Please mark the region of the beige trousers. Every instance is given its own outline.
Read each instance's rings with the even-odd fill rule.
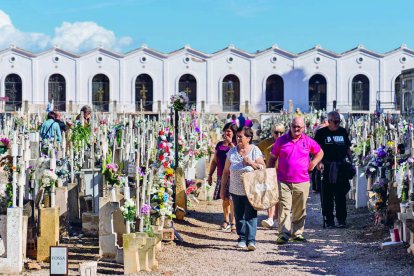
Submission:
[[[293,238],[303,234],[306,215],[306,204],[308,196],[309,196],[310,182],[296,183],[288,183],[279,181],[279,203],[280,201],[279,210],[279,235],[282,235],[288,238],[292,236]]]

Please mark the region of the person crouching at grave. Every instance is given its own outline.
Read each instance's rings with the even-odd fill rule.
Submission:
[[[337,111],[333,111],[328,114],[328,126],[317,131],[315,137],[315,139],[321,147],[325,153],[321,163],[318,164],[318,168],[323,174],[321,198],[322,202],[322,207],[323,213],[326,217],[326,224],[328,228],[334,228],[335,226],[333,211],[335,202],[336,216],[339,228],[345,228],[347,215],[346,204],[346,195],[350,188],[350,186],[348,178],[344,176],[345,171],[343,165],[347,156],[352,165],[352,154],[350,148],[351,144],[346,129],[340,126],[341,120],[340,115]]]
[[[264,162],[262,153],[258,147],[252,144],[253,136],[253,132],[251,128],[243,127],[237,130],[236,134],[237,142],[237,146],[230,149],[227,154],[227,157],[223,173],[220,193],[221,199],[225,198],[227,187],[233,200],[236,225],[236,230],[239,237],[237,246],[241,248],[247,248],[250,252],[256,249],[257,214],[257,212],[249,202],[244,189],[241,177],[242,173],[259,169],[264,166]]]
[[[85,125],[86,124],[90,124],[90,120],[92,115],[92,108],[88,105],[86,105],[82,107],[80,111],[82,112],[76,117],[77,122],[81,120],[81,115],[83,112],[83,117]]]
[[[54,138],[57,142],[61,142],[62,138],[61,134],[61,130],[58,123],[54,120],[56,120],[56,114],[54,111],[50,111],[47,116],[47,120],[42,124],[40,131],[40,136],[42,140]]]
[[[212,177],[217,167],[217,180],[215,189],[213,199],[216,200],[220,199],[220,194],[221,180],[226,159],[226,155],[229,150],[235,146],[233,140],[235,136],[235,131],[231,123],[227,123],[223,128],[223,140],[217,143],[215,150],[215,154],[210,166],[208,177],[208,182],[211,186],[212,182]],[[234,232],[236,231],[234,214],[233,209],[233,203],[228,189],[227,188],[222,204],[224,216],[224,221],[220,229],[224,231],[230,231]],[[229,222],[231,217],[231,223]]]
[[[276,140],[285,133],[285,128],[283,124],[279,123],[277,123],[272,127],[271,132],[272,137],[262,140],[258,145],[259,149],[264,153],[265,158],[265,162],[267,162],[268,161],[270,157],[270,153],[273,147]],[[279,211],[278,208],[278,204],[275,205],[267,210],[268,216],[269,217],[261,222],[262,227],[268,228],[272,228],[277,220]],[[277,168],[277,163],[276,166]]]

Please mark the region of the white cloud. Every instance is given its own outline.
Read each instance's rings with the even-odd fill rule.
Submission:
[[[38,51],[46,48],[49,44],[50,39],[47,35],[39,33],[28,33],[22,32],[14,27],[11,21],[9,16],[0,9],[0,50],[8,47],[12,44],[29,50]]]
[[[58,45],[60,48],[76,52],[80,52],[101,46],[107,49],[112,49],[120,52],[124,47],[128,46],[132,43],[132,39],[129,37],[125,37],[117,38],[113,32],[102,27],[93,22],[74,22],[76,23],[63,22],[60,27],[55,28],[55,36],[52,40],[53,44]]]
[[[61,26],[55,28],[55,32],[53,38],[41,33],[37,33],[23,32],[15,28],[9,16],[0,9],[0,49],[6,48],[13,44],[21,48],[32,51],[39,51],[44,50],[54,45],[58,45],[60,48],[78,53],[100,47],[121,52],[127,47],[131,45],[132,41],[132,37],[123,37],[117,38],[113,31],[108,30],[103,27],[98,25],[94,22],[76,22],[72,23],[68,22],[63,22]]]

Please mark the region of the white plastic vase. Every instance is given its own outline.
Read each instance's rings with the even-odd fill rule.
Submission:
[[[116,188],[112,186],[110,189],[110,201],[112,202],[116,202]]]

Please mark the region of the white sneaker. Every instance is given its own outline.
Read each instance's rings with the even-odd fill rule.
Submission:
[[[262,220],[261,223],[262,227],[268,228],[272,228],[274,226],[274,222],[273,219],[269,218],[268,219]]]

